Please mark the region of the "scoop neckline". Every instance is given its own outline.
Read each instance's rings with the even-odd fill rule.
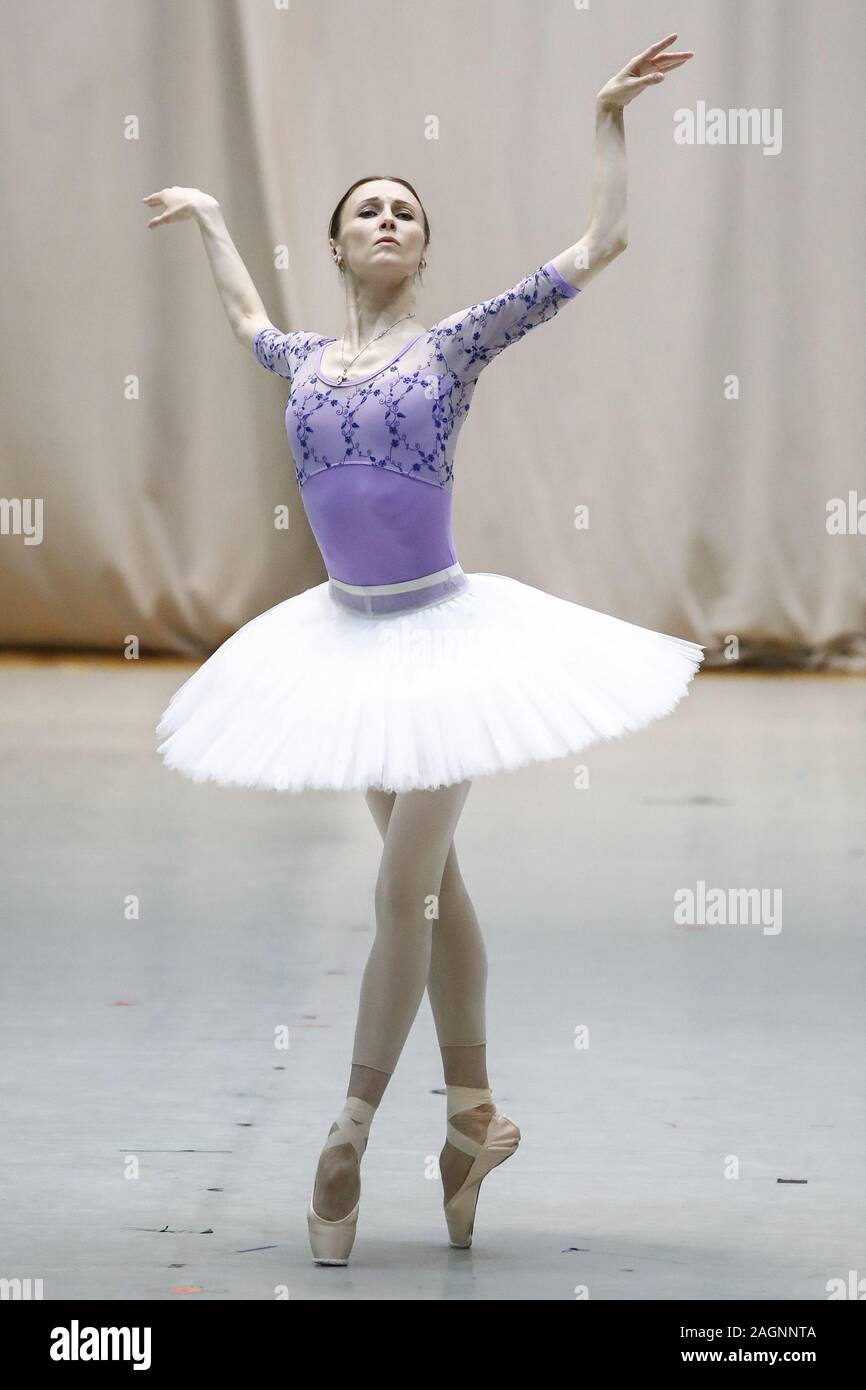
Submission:
[[[390,360],[374,371],[363,377],[348,379],[344,382],[340,382],[326,375],[322,370],[321,364],[325,348],[331,343],[339,341],[335,338],[327,338],[321,343],[316,362],[316,373],[321,380],[327,384],[340,388],[363,383],[372,379],[380,374],[391,366],[411,347],[428,333],[430,329],[425,329],[404,345]]]

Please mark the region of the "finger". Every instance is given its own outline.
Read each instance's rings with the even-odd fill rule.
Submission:
[[[678,37],[677,33],[672,33],[662,40],[656,43],[651,45],[641,53],[636,61],[644,60],[652,57],[663,49]]]
[[[630,79],[624,83],[626,89],[634,92],[647,86],[664,80],[664,74],[660,73],[653,73],[645,77]]]
[[[666,47],[678,37],[678,33],[674,32],[669,35],[664,39],[659,41],[655,44],[651,45],[647,52],[651,54],[657,53]]]
[[[655,66],[657,71],[661,72],[663,74],[674,70],[680,66],[681,66],[683,61],[664,65],[659,62],[657,62]]]
[[[682,51],[664,55],[652,60],[645,60],[642,54],[623,70],[623,76],[645,76],[647,70],[666,70],[679,65],[694,55],[694,51]]]

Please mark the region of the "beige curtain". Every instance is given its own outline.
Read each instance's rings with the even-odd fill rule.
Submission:
[[[143,195],[177,182],[214,192],[275,325],[340,335],[343,304],[326,242],[329,213],[346,187],[363,173],[401,173],[420,190],[433,230],[418,317],[426,323],[503,289],[580,238],[587,224],[593,163],[593,96],[632,54],[674,29],[696,58],[627,108],[630,247],[555,318],[502,355],[483,376],[457,451],[454,536],[464,569],[503,572],[579,603],[704,643],[718,665],[737,638],[741,660],[866,667],[866,535],[856,533],[856,505],[865,497],[862,267],[864,111],[855,76],[866,27],[860,0],[815,5],[804,0],[542,0],[154,0],[44,0],[3,7],[3,245],[2,644],[119,650],[134,635],[144,651],[204,654],[256,613],[326,578],[299,499],[282,421],[287,387],[235,344],[193,223],[148,231]],[[761,110],[765,131],[724,144],[677,140],[683,112],[712,111]],[[848,521],[827,529],[832,498],[844,500]],[[275,508],[289,505],[289,531],[274,527]],[[577,507],[588,507],[589,527],[575,528]]]

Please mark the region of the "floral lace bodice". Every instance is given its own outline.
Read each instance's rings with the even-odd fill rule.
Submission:
[[[252,341],[252,350],[259,364],[293,383],[286,413],[286,427],[300,487],[316,472],[352,461],[363,461],[445,487],[452,487],[455,444],[482,369],[507,347],[556,314],[563,302],[579,293],[548,262],[507,291],[438,322],[407,345],[371,377],[339,385],[321,374],[320,364],[324,349],[334,339],[301,330],[284,334],[272,326],[261,329]]]
[[[548,262],[502,293],[444,318],[406,344],[391,360],[369,376],[339,384],[320,370],[324,348],[334,340],[305,330],[283,333],[270,324],[257,332],[250,345],[258,363],[292,383],[284,420],[303,503],[330,576],[364,586],[412,579],[457,563],[449,528],[455,446],[481,371],[502,351],[557,313],[562,304],[580,293]],[[422,481],[423,489],[406,485]]]

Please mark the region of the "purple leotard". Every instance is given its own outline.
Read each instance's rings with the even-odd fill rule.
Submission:
[[[259,364],[292,382],[284,419],[303,505],[328,571],[330,593],[337,603],[363,614],[403,611],[439,602],[466,587],[467,579],[456,557],[451,527],[454,448],[480,372],[499,352],[554,315],[563,303],[580,293],[548,262],[505,292],[443,319],[417,336],[376,372],[341,385],[322,374],[320,365],[325,346],[336,340],[302,330],[285,334],[270,325],[258,330],[250,345]]]

